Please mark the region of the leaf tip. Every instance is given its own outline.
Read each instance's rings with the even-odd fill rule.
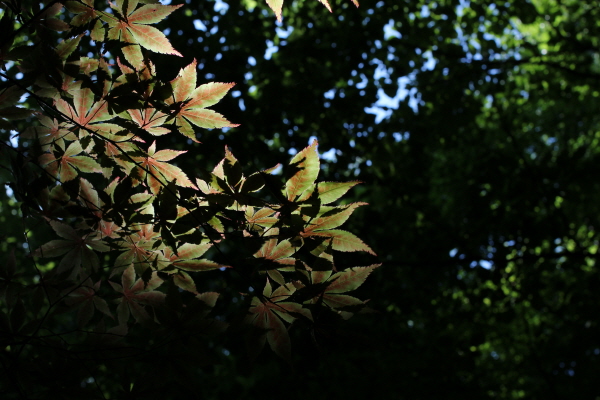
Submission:
[[[331,7],[328,1],[329,0],[319,0],[328,10],[331,14],[332,10]]]

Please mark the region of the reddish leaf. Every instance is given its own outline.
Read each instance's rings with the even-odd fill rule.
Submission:
[[[73,141],[78,139],[76,135],[65,128],[64,124],[59,124],[56,119],[51,119],[46,116],[40,116],[39,120],[42,126],[40,127],[28,127],[21,137],[30,139],[37,138],[42,146],[42,150],[46,152],[51,145],[55,145],[64,150],[65,148],[65,140]]]
[[[198,259],[213,245],[209,241],[208,243],[198,244],[186,243],[177,249],[177,255],[168,247],[163,250],[164,255],[164,259],[160,260],[158,264],[160,269],[163,269],[171,265],[181,270],[188,271],[205,271],[223,268],[228,268],[229,266],[222,265],[207,259]]]
[[[278,221],[278,218],[274,216],[275,211],[267,207],[259,209],[255,212],[253,207],[249,206],[246,210],[246,220],[250,225],[250,229],[253,229],[253,225],[257,225],[263,227],[270,227]]]
[[[138,323],[148,319],[149,317],[143,305],[157,306],[163,303],[166,295],[164,293],[154,290],[162,284],[163,280],[159,278],[154,271],[150,279],[146,284],[141,278],[134,282],[135,272],[133,265],[131,265],[122,273],[121,285],[108,281],[117,292],[122,293],[122,297],[117,301],[120,303],[117,309],[119,324],[123,325],[127,323],[131,313]]]
[[[73,106],[63,99],[56,100],[56,109],[68,117],[71,120],[67,127],[71,126],[75,127],[78,132],[81,128],[83,137],[92,132],[104,135],[117,132],[124,129],[119,126],[112,124],[98,124],[101,122],[115,118],[109,113],[106,101],[103,100],[95,101],[93,92],[87,88],[73,91]]]
[[[197,188],[180,168],[165,162],[171,160],[187,151],[163,150],[156,152],[156,142],[153,142],[147,153],[147,157],[132,157],[136,162],[140,163],[143,170],[141,173],[141,178],[147,181],[149,187],[153,194],[157,195],[162,186],[166,186],[171,182],[175,181],[177,186],[186,187]]]
[[[192,63],[182,69],[176,78],[171,83],[173,94],[165,103],[178,106],[173,115],[180,132],[192,140],[198,143],[190,123],[202,128],[212,128],[235,127],[239,124],[232,124],[221,115],[211,110],[205,108],[217,103],[235,84],[233,83],[209,83],[196,87],[196,67],[197,63],[195,58]]]
[[[174,49],[164,34],[157,29],[146,25],[158,22],[165,18],[171,13],[182,6],[182,4],[173,6],[156,4],[148,4],[141,7],[134,11],[135,3],[131,2],[122,2],[121,7],[116,9],[121,13],[117,16],[105,13],[100,14],[102,19],[107,22],[110,28],[108,34],[108,39],[119,40],[128,43],[136,44],[154,52],[183,56]],[[128,3],[132,5],[126,9],[123,8]],[[133,66],[137,68],[138,64]]]
[[[289,257],[292,255],[299,249],[288,240],[285,240],[278,242],[276,237],[279,233],[279,228],[272,228],[269,232],[273,238],[267,240],[254,255],[254,257],[269,260],[281,266],[277,268],[284,271],[293,271],[296,259]]]
[[[169,128],[161,127],[165,122],[167,116],[160,112],[153,109],[146,109],[142,110],[127,110],[132,119],[138,126],[154,136],[158,136],[166,134],[170,132]]]
[[[262,301],[257,297],[253,298],[249,311],[250,315],[248,316],[247,321],[260,329],[266,330],[266,339],[273,351],[282,358],[289,362],[291,355],[291,347],[289,335],[285,326],[282,320],[291,323],[296,319],[296,315],[302,315],[307,318],[313,320],[309,309],[303,308],[301,304],[285,301],[297,289],[291,284],[280,286],[273,293],[270,282],[267,278],[267,282],[263,291],[264,298]]]
[[[160,251],[156,251],[154,245],[159,236],[159,232],[154,232],[153,225],[147,224],[141,226],[139,231],[124,237],[122,242],[116,242],[120,248],[125,251],[116,258],[114,268],[124,268],[133,262],[138,271],[142,271],[150,267]]]

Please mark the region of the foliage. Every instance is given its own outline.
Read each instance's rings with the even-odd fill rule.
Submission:
[[[365,394],[375,385],[409,399],[440,398],[508,399],[523,398],[547,399],[594,398],[600,395],[593,378],[600,372],[599,353],[598,297],[594,288],[598,281],[598,130],[598,4],[570,1],[433,1],[361,2],[359,12],[328,16],[317,7],[287,14],[278,39],[265,35],[279,49],[267,60],[262,57],[266,49],[248,44],[229,56],[253,56],[257,61],[247,91],[240,88],[247,111],[235,119],[252,135],[274,141],[271,149],[299,147],[311,136],[318,137],[322,151],[336,156],[327,165],[325,180],[345,176],[367,182],[358,196],[373,206],[360,211],[365,217],[349,223],[384,257],[385,268],[371,282],[370,291],[377,294],[374,307],[388,312],[363,330],[369,339],[365,350],[342,357],[347,366],[369,359],[369,373],[357,365],[338,371],[334,379],[347,385],[346,395]],[[242,8],[232,6],[217,24],[220,29]],[[282,93],[279,107],[261,107],[261,102]],[[291,108],[297,98],[317,98],[321,100]],[[264,121],[250,129],[245,120],[257,115]],[[342,356],[310,377],[333,369]],[[292,56],[302,50],[303,58]]]
[[[561,1],[510,1],[408,0],[362,2],[359,10],[346,0],[331,2],[334,14],[315,1],[284,2],[281,26],[260,2],[191,2],[175,18],[183,34],[170,36],[175,48],[192,53],[216,81],[237,82],[232,94],[219,103],[219,110],[241,126],[235,130],[201,137],[204,146],[220,149],[225,141],[261,169],[277,163],[285,152],[300,151],[317,136],[319,143],[323,180],[361,180],[352,200],[368,202],[371,206],[358,208],[345,226],[370,244],[387,265],[360,287],[372,307],[385,312],[347,321],[363,336],[336,332],[337,351],[304,360],[303,390],[290,394],[288,388],[298,386],[299,378],[266,362],[250,374],[239,359],[231,358],[230,368],[218,371],[224,382],[236,381],[232,389],[224,383],[219,392],[250,398],[265,398],[264,387],[276,385],[290,397],[368,398],[374,387],[402,398],[547,399],[595,398],[600,395],[595,381],[600,371],[600,327],[597,322],[599,192],[598,179],[598,9],[595,2]],[[360,253],[342,253],[340,258],[354,263]],[[236,134],[253,140],[233,143]],[[217,158],[206,152],[196,162]]]
[[[293,356],[289,331],[297,327],[307,334],[314,331],[320,314],[345,319],[366,309],[365,302],[345,293],[357,289],[378,264],[361,267],[336,262],[340,252],[376,253],[352,233],[339,228],[363,202],[332,205],[358,183],[317,182],[320,164],[316,141],[295,155],[286,169],[283,189],[272,172],[282,166],[248,173],[226,145],[225,156],[211,172],[195,171],[197,178],[178,166],[187,151],[162,148],[163,139],[181,133],[188,144],[198,143],[196,128],[232,128],[238,126],[211,109],[235,84],[226,83],[197,84],[197,60],[190,62],[169,82],[161,80],[153,59],[159,54],[181,57],[161,30],[152,27],[180,7],[149,0],[125,0],[106,4],[91,0],[77,0],[64,2],[2,2],[0,57],[4,66],[0,96],[0,120],[3,138],[11,131],[19,144],[3,143],[12,192],[19,203],[31,258],[17,257],[12,249],[0,272],[2,288],[2,387],[9,388],[5,396],[70,398],[91,395],[116,396],[116,387],[111,375],[124,373],[121,391],[150,390],[152,385],[136,387],[122,368],[110,365],[113,358],[142,359],[147,351],[178,361],[179,353],[190,352],[197,367],[212,363],[211,348],[222,346],[228,335],[238,341],[244,337],[250,357],[257,357],[266,341],[273,351],[292,365]],[[217,317],[210,317],[220,292],[228,298]],[[64,374],[76,362],[86,368]]]
[[[600,371],[600,328],[597,316],[599,196],[598,173],[598,43],[598,8],[595,2],[539,0],[520,1],[404,0],[362,2],[358,10],[347,0],[331,0],[332,14],[319,1],[284,1],[279,24],[265,1],[190,0],[157,26],[184,57],[152,55],[157,70],[169,81],[196,58],[199,82],[237,82],[213,109],[241,126],[234,129],[209,132],[195,128],[201,151],[195,151],[181,134],[156,136],[157,148],[188,152],[172,160],[193,181],[221,160],[225,143],[251,173],[268,168],[318,140],[322,181],[363,181],[345,196],[347,202],[368,202],[370,207],[359,207],[341,229],[352,231],[372,247],[385,263],[355,292],[360,299],[373,298],[368,304],[379,312],[337,323],[340,314],[311,314],[313,322],[298,317],[290,331],[295,371],[284,367],[265,350],[252,365],[244,356],[235,324],[223,333],[224,346],[217,342],[205,353],[181,340],[151,342],[133,329],[127,334],[136,347],[123,348],[97,373],[103,382],[120,382],[131,398],[146,390],[146,397],[266,398],[283,393],[287,398],[370,398],[374,389],[401,399],[594,399],[600,395],[596,381]],[[195,282],[198,292],[220,292],[211,316],[232,315],[248,286],[241,285],[244,278],[231,268],[204,272]],[[1,249],[24,265],[32,260],[22,258],[23,226],[19,204],[0,190]],[[55,358],[48,377],[72,376],[71,387],[79,387],[94,361]],[[335,253],[337,266],[371,265],[368,252]],[[57,237],[49,225],[39,224],[31,235],[32,248]],[[202,321],[187,323],[183,313],[178,330],[192,332]],[[220,246],[229,258],[237,258],[235,243],[228,247]],[[302,336],[307,332],[320,343],[319,352]],[[4,169],[0,169],[2,183],[16,180]],[[3,150],[0,164],[10,167],[9,153]],[[81,40],[78,47],[94,53],[89,41]],[[234,265],[210,253],[206,253],[218,264]],[[23,130],[29,120],[12,120]],[[136,355],[120,363],[123,352]],[[157,374],[148,371],[155,365],[162,366]],[[219,363],[200,367],[200,360]],[[99,291],[113,289],[103,282]],[[273,292],[279,287],[269,276]],[[12,172],[21,173],[19,161]]]

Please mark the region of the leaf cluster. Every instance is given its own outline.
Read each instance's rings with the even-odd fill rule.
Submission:
[[[9,370],[25,357],[39,357],[38,349],[48,344],[47,332],[68,353],[86,347],[101,361],[103,354],[120,354],[114,348],[133,346],[128,338],[145,331],[188,339],[191,334],[217,338],[226,334],[245,336],[250,356],[258,354],[266,342],[278,356],[292,362],[289,328],[297,325],[314,329],[314,316],[326,310],[345,319],[366,309],[366,302],[345,294],[359,287],[378,264],[365,267],[335,265],[336,252],[374,252],[354,234],[339,228],[362,203],[333,205],[359,182],[317,182],[320,166],[316,140],[291,160],[282,184],[273,173],[277,167],[248,174],[226,146],[224,158],[211,171],[193,178],[176,165],[175,159],[187,152],[160,148],[160,136],[182,134],[188,144],[198,143],[196,129],[231,128],[238,126],[211,109],[233,87],[234,83],[197,83],[197,65],[195,59],[170,81],[161,80],[153,61],[156,53],[181,57],[161,30],[151,27],[179,8],[149,0],[122,0],[105,4],[91,0],[75,0],[62,3],[47,0],[46,4],[1,2],[0,77],[0,130],[16,133],[19,147],[6,146],[15,161],[11,170],[15,197],[20,202],[25,223],[33,226],[31,259],[18,264],[11,252],[0,274],[2,309],[2,345]],[[237,293],[238,307],[215,318],[209,316],[220,294],[209,287],[222,287],[227,294]],[[16,371],[15,388],[23,394],[29,382]],[[236,274],[238,287],[228,287],[224,276]],[[90,42],[96,52],[83,53],[82,42]],[[122,357],[133,356],[131,350],[121,350]],[[45,229],[52,239],[35,232]]]

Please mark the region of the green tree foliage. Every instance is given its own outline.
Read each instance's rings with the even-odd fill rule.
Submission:
[[[337,263],[340,252],[376,253],[352,233],[339,228],[362,203],[333,205],[357,183],[317,182],[320,166],[316,140],[294,156],[284,172],[283,188],[271,169],[244,168],[225,145],[225,157],[210,171],[192,170],[196,177],[177,165],[189,150],[164,149],[158,137],[182,134],[178,139],[188,146],[197,143],[196,128],[232,128],[238,126],[210,108],[220,101],[235,84],[214,82],[197,85],[197,60],[183,67],[172,81],[162,80],[153,61],[155,53],[182,57],[162,32],[153,26],[181,7],[151,1],[126,0],[115,2],[74,1],[4,2],[0,22],[3,68],[0,92],[0,111],[7,182],[18,205],[26,241],[20,247],[5,249],[7,259],[0,270],[2,303],[0,324],[3,398],[115,398],[124,392],[143,394],[162,384],[139,384],[139,367],[150,357],[168,363],[188,365],[191,371],[178,379],[188,383],[224,349],[228,341],[246,343],[246,351],[236,352],[237,357],[256,358],[265,345],[294,368],[290,331],[309,341],[323,315],[340,321],[366,309],[365,302],[345,293],[356,290],[379,263],[365,267]],[[189,384],[166,393],[164,398],[177,398],[190,389]],[[150,368],[158,374],[166,365]],[[313,335],[313,343],[323,346]]]

